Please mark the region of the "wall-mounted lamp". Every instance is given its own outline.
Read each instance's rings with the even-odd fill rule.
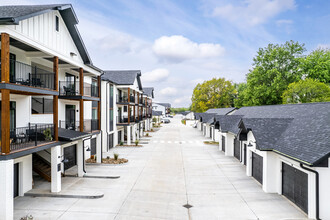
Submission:
[[[91,151],[90,147],[88,146],[84,147],[87,148],[86,151]]]
[[[73,52],[70,52],[70,56],[77,56],[77,54]]]
[[[249,147],[253,147],[252,143],[257,143],[254,141],[250,141],[248,145],[246,146]]]

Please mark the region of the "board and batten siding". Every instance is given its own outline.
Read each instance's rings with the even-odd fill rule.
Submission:
[[[25,36],[39,44],[40,44],[57,52],[68,58],[73,59],[79,62],[83,62],[72,38],[59,12],[57,11],[51,11],[46,13],[23,20],[19,22],[19,25],[8,25],[7,27]],[[58,33],[55,29],[55,16],[59,16],[59,30]],[[74,52],[78,56],[71,57],[69,52]]]

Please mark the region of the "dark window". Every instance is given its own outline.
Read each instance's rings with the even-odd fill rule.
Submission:
[[[59,30],[59,17],[57,16],[55,16],[55,28],[58,33]]]
[[[109,151],[112,147],[113,148],[114,145],[113,140],[114,142],[113,138],[113,134],[109,134],[108,137],[108,149]]]
[[[94,139],[91,139],[91,155],[96,155],[96,138],[92,138]]]
[[[124,112],[127,112],[127,106],[124,106]]]
[[[32,114],[52,114],[53,112],[53,100],[51,99],[46,98],[32,97]]]

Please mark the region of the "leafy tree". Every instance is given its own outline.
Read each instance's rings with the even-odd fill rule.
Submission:
[[[234,101],[234,106],[239,108],[240,107],[244,106],[244,101],[246,96],[246,92],[247,84],[245,83],[238,83],[240,84],[235,84],[235,87],[237,91],[237,94]]]
[[[308,79],[307,77],[307,79],[292,83],[288,86],[288,89],[284,91],[283,96],[283,103],[304,103],[315,102],[330,101],[330,87],[326,84],[313,79]]]
[[[329,83],[330,83],[330,49],[317,49],[312,52],[307,56],[301,59],[300,64],[300,70],[305,77],[319,80],[320,82]]]
[[[189,111],[189,108],[185,108],[183,107],[181,108],[171,108],[171,112],[176,114],[176,113],[180,112]]]
[[[258,49],[257,56],[253,60],[253,67],[247,75],[247,85],[244,91],[244,100],[241,104],[245,106],[250,105],[263,105],[278,104],[282,102],[282,95],[284,90],[286,90],[288,85],[301,79],[301,73],[298,68],[302,54],[305,50],[304,45],[297,42],[289,41],[282,45],[274,44],[269,44],[267,47]]]
[[[211,108],[222,108],[229,107],[233,106],[233,100],[236,93],[235,88],[231,81],[229,81],[224,78],[214,78],[211,80],[205,81],[201,84],[197,84],[193,91],[192,100],[191,111],[198,112],[203,112]]]

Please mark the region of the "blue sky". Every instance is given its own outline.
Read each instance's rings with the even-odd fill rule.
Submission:
[[[289,40],[298,41],[306,45],[307,53],[319,47],[330,47],[330,1],[326,0],[199,0],[192,1],[186,0],[164,0],[160,1],[140,0],[121,1],[117,0],[106,1],[86,0],[63,1],[33,0],[14,1],[2,0],[3,4],[34,4],[57,3],[72,3],[80,22],[78,26],[94,64],[103,69],[142,69],[143,81],[143,86],[155,86],[156,101],[169,102],[176,107],[189,106],[193,88],[198,83],[216,77],[223,77],[234,82],[243,82],[258,48],[266,46],[270,43],[283,43]]]

